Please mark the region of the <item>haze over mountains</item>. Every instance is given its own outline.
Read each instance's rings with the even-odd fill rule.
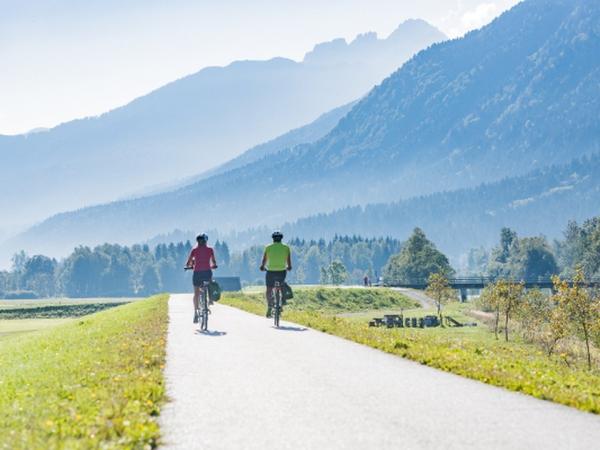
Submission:
[[[207,68],[169,84],[124,106],[97,117],[72,121],[45,132],[16,136],[0,136],[0,209],[13,212],[2,221],[4,226],[21,225],[45,218],[50,214],[99,202],[111,201],[144,188],[194,175],[228,161],[246,149],[314,120],[320,114],[359,98],[419,50],[445,38],[441,32],[424,22],[412,20],[404,23],[386,39],[379,39],[373,34],[361,35],[348,44],[341,40],[319,45],[301,63],[279,57],[268,61],[238,61],[226,67]]]
[[[492,247],[498,243],[500,228],[510,226],[522,236],[536,236],[542,233],[551,238],[561,238],[569,220],[583,221],[600,214],[600,154],[592,157],[574,161],[566,165],[546,167],[518,177],[514,177],[476,187],[447,192],[442,192],[392,203],[369,204],[363,207],[349,207],[327,214],[321,214],[302,219],[282,227],[284,233],[309,239],[329,239],[342,230],[347,235],[363,235],[366,231],[373,236],[407,237],[417,225],[425,230],[427,235],[434,238],[437,246],[453,258],[455,263],[460,256],[477,246]]]
[[[597,157],[584,164],[571,161],[600,151],[600,28],[600,3],[581,0],[526,0],[486,27],[458,39],[433,46],[417,55],[355,105],[327,135],[317,141],[289,149],[195,182],[176,191],[84,209],[53,217],[11,242],[14,249],[28,244],[39,251],[64,251],[79,243],[92,244],[107,241],[136,242],[176,229],[202,229],[239,230],[262,225],[273,226],[309,215],[336,210],[348,205],[381,204],[363,212],[356,208],[348,221],[341,212],[323,218],[321,229],[312,218],[292,226],[296,233],[359,233],[365,235],[390,234],[402,238],[405,229],[421,225],[433,239],[444,240],[451,251],[462,251],[466,241],[474,248],[498,233],[497,229],[475,233],[467,225],[471,215],[485,228],[520,224],[520,229],[552,233],[572,218],[582,218],[600,213],[597,198],[600,169]],[[456,193],[420,198],[426,194],[462,188]],[[382,222],[372,227],[368,217],[372,213]],[[464,240],[454,246],[450,240],[457,240],[462,229]],[[512,179],[488,185],[505,177]],[[531,217],[540,213],[543,221]],[[447,228],[457,232],[449,237]]]

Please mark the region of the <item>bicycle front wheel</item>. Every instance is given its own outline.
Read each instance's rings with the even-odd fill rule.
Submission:
[[[208,312],[206,309],[202,311],[201,324],[201,331],[207,331],[208,323]]]

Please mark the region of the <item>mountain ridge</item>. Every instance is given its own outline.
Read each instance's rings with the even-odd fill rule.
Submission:
[[[74,209],[91,204],[110,201],[146,186],[156,185],[195,175],[227,161],[244,150],[314,120],[318,115],[359,98],[415,52],[439,39],[440,31],[428,25],[430,36],[427,40],[404,42],[397,45],[397,58],[383,62],[377,59],[377,53],[361,54],[360,63],[344,64],[312,65],[277,57],[266,61],[238,61],[223,67],[209,67],[181,78],[100,116],[69,121],[43,133],[0,137],[0,177],[4,182],[0,188],[0,209],[15,211],[6,219],[12,225],[32,222],[62,210]]]

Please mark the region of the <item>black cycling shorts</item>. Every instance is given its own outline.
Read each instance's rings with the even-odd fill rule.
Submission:
[[[266,274],[266,286],[269,287],[273,287],[275,286],[275,282],[280,282],[280,284],[283,284],[285,280],[287,272],[288,271],[285,270],[281,271],[267,271]]]
[[[202,287],[204,281],[205,282],[210,282],[212,279],[212,270],[207,270],[205,271],[197,271],[199,272],[194,271],[193,276],[193,285],[196,287]]]

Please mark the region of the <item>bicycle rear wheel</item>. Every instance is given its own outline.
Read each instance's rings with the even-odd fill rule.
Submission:
[[[208,302],[207,293],[206,289],[203,289],[202,297],[201,318],[201,331],[207,331],[208,323]]]
[[[281,311],[281,292],[280,288],[275,290],[274,313],[274,323],[275,327],[279,327]]]

